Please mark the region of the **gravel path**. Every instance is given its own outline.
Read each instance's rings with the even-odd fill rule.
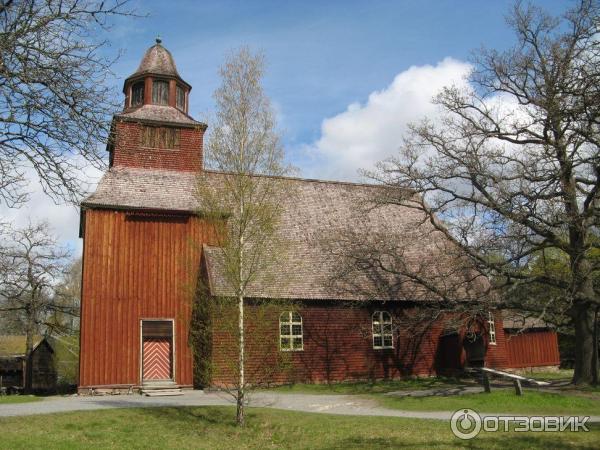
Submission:
[[[75,411],[97,410],[115,408],[200,406],[225,405],[234,405],[233,398],[224,393],[220,392],[185,391],[184,395],[169,397],[148,397],[137,395],[80,396],[60,397],[49,397],[37,402],[14,404],[0,404],[0,417],[20,416]],[[454,412],[448,411],[405,411],[380,407],[376,401],[359,396],[345,395],[328,395],[286,394],[271,392],[255,392],[250,395],[250,405],[257,407],[266,407],[285,410],[346,415],[381,416],[444,420],[449,420]],[[591,417],[590,422],[600,422],[600,416]],[[480,414],[484,416],[492,414]]]

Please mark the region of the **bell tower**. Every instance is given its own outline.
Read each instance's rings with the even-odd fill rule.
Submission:
[[[157,38],[155,44],[147,50],[135,72],[125,80],[123,90],[125,97],[123,111],[114,116],[112,125],[113,137],[108,147],[110,155],[110,167],[129,167],[183,171],[202,171],[203,161],[203,135],[208,125],[193,119],[188,113],[191,86],[179,76],[172,54],[162,44],[161,38]]]

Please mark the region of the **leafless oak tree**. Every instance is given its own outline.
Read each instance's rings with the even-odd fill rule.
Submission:
[[[109,136],[109,118],[117,106],[112,88],[105,83],[111,74],[110,68],[114,60],[106,58],[103,53],[108,42],[102,36],[113,16],[133,14],[126,7],[127,0],[98,1],[94,0],[0,0],[0,202],[11,207],[20,205],[27,200],[29,179],[36,174],[45,192],[54,200],[76,201],[82,190],[82,170],[88,165],[102,168],[104,164],[101,151]]]
[[[221,263],[218,269],[222,274],[237,310],[237,382],[235,393],[237,408],[237,424],[244,426],[244,413],[245,391],[248,382],[245,371],[245,340],[244,307],[247,300],[247,287],[258,275],[266,273],[267,267],[276,263],[281,254],[278,249],[275,230],[281,215],[283,202],[278,200],[284,193],[282,176],[289,171],[283,161],[284,154],[276,131],[272,108],[261,86],[264,69],[263,57],[252,53],[245,47],[228,57],[219,71],[223,82],[214,95],[216,103],[216,118],[206,146],[207,165],[223,173],[221,185],[217,186],[212,182],[207,181],[204,174],[199,174],[198,191],[201,216],[209,219],[215,224]]]
[[[26,366],[25,391],[31,391],[32,370],[30,357],[33,349],[33,340],[35,335],[57,326],[53,319],[57,314],[78,316],[78,306],[74,306],[65,301],[58,287],[60,282],[68,272],[70,265],[70,251],[58,245],[47,223],[43,223],[31,224],[22,228],[15,228],[5,224],[1,229],[0,240],[0,313],[13,315],[22,325],[26,338]]]
[[[599,93],[600,67],[598,31],[600,6],[596,0],[579,0],[561,17],[552,17],[538,7],[517,3],[507,19],[518,39],[514,47],[504,52],[484,49],[477,53],[470,79],[471,89],[445,88],[435,100],[444,114],[440,120],[423,122],[414,126],[401,148],[399,156],[381,163],[371,177],[389,187],[378,201],[387,205],[400,204],[414,208],[426,215],[435,229],[457,243],[478,270],[496,282],[505,295],[535,286],[542,290],[546,287],[560,291],[573,325],[576,341],[574,384],[596,382],[598,357],[594,319],[600,300],[593,287],[593,281],[600,267],[592,254],[600,245],[597,235],[599,221],[598,194],[600,187],[600,98]],[[559,275],[538,256],[550,250],[566,258],[565,272]]]

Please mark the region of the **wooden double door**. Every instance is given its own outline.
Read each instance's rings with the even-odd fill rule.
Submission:
[[[175,323],[171,320],[143,320],[141,325],[142,343],[142,382],[155,381],[172,381],[174,378],[173,362],[174,356],[174,342],[173,338],[174,332],[173,327]]]

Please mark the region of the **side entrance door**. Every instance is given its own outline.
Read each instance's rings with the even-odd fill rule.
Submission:
[[[173,320],[142,320],[142,381],[173,381]]]

